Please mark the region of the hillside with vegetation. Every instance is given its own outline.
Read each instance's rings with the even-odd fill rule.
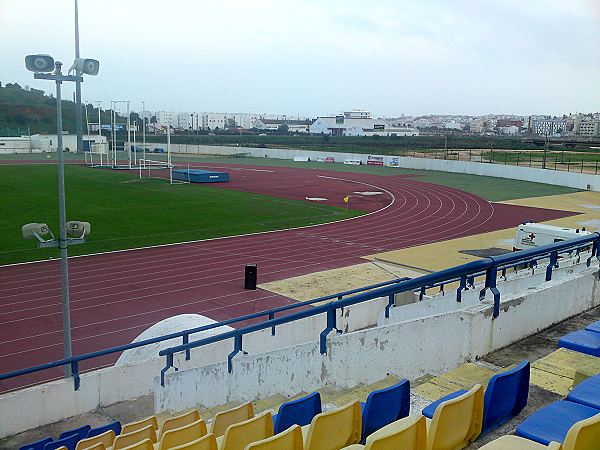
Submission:
[[[8,83],[4,84],[0,82],[0,135],[13,135],[43,133],[56,133],[56,100],[52,93],[48,94],[41,90],[27,87],[23,87],[16,83]],[[73,133],[75,132],[75,105],[73,101],[63,99],[62,103],[63,123],[63,130]],[[97,123],[98,110],[90,104],[88,108],[88,113]],[[110,123],[110,112],[102,109],[102,123]],[[85,110],[83,119],[85,122]]]

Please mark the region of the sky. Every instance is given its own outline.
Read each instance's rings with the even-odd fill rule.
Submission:
[[[132,110],[141,110],[141,101],[146,101],[146,109],[185,112],[199,111],[298,114],[314,117],[350,109],[368,109],[378,116],[441,114],[553,114],[600,111],[600,0],[591,0],[279,0],[131,0],[79,0],[81,56],[101,60],[98,77],[86,77],[82,87],[84,101],[102,101],[107,108],[110,100],[131,100]],[[25,54],[48,53],[69,67],[74,57],[74,0],[0,0],[0,82],[16,82],[50,92],[55,88],[50,82],[37,80],[23,67]],[[64,95],[72,95],[73,86],[64,86]]]

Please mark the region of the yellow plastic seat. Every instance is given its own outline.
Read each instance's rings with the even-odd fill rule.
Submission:
[[[517,436],[510,435],[501,437],[481,447],[480,450],[553,450],[560,450],[561,446],[559,443],[553,442],[548,446]]]
[[[207,429],[205,421],[201,419],[179,428],[166,431],[161,437],[159,448],[159,450],[164,450],[183,445],[197,440],[207,435]]]
[[[416,415],[398,420],[380,429],[368,436],[365,445],[355,444],[347,447],[343,450],[395,450],[399,449],[406,450],[425,450],[427,445],[427,430],[425,417],[420,415]]]
[[[600,414],[597,414],[589,418],[578,422],[569,429],[562,447],[563,450],[583,450],[600,448]]]
[[[159,439],[161,439],[164,433],[167,431],[185,426],[197,421],[201,418],[198,410],[194,409],[180,415],[165,419],[165,420],[160,427]]]
[[[133,445],[144,440],[149,439],[152,443],[156,443],[157,441],[156,431],[153,425],[149,423],[149,425],[131,432],[123,434],[123,433],[116,437],[113,444],[113,450],[119,450]]]
[[[139,442],[128,447],[126,447],[120,450],[154,450],[154,446],[153,442],[149,439],[145,439],[145,440]]]
[[[210,432],[214,434],[217,437],[224,435],[227,428],[231,425],[245,421],[254,417],[254,408],[250,401],[239,406],[216,414],[210,428]]]
[[[102,444],[106,447],[112,447],[113,443],[115,439],[115,432],[112,430],[108,430],[108,431],[93,437],[80,440],[76,446],[76,450],[87,450],[93,447],[97,444]]]
[[[274,426],[271,412],[269,411],[245,421],[229,426],[222,437],[217,437],[217,443],[220,450],[242,450],[248,445],[254,442],[266,439],[273,436],[274,432]]]
[[[349,445],[359,443],[361,438],[362,426],[362,418],[361,414],[360,403],[356,401],[338,409],[316,415],[313,419],[310,425],[302,426],[302,431],[304,439],[304,450],[338,450]]]
[[[252,443],[246,446],[244,450],[303,450],[303,438],[300,426],[294,425],[286,430],[269,438]]]
[[[209,434],[199,439],[183,445],[177,447],[173,447],[169,450],[218,450],[216,438],[213,434]]]
[[[482,429],[483,415],[484,393],[483,387],[477,384],[469,391],[453,399],[441,403],[436,409],[433,418],[427,422],[428,430],[428,450],[456,450],[464,448],[471,444],[480,434]]]
[[[156,416],[151,416],[144,419],[126,424],[122,427],[121,434],[128,434],[143,428],[147,427],[148,425],[152,425],[155,430],[158,430],[158,421]]]

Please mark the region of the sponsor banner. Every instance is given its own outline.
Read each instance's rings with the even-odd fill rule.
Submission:
[[[361,165],[361,161],[360,160],[350,159],[345,159],[344,162],[344,164],[349,165]]]
[[[309,157],[305,156],[295,156],[293,160],[295,162],[308,162],[310,160]]]
[[[388,163],[388,167],[399,167],[399,158],[397,157],[391,157],[390,161]]]
[[[318,162],[325,163],[333,163],[335,162],[334,157],[328,156],[320,156],[322,157],[318,157],[316,161]]]
[[[384,164],[384,157],[380,155],[368,155],[367,160],[367,165],[372,165],[383,166]]]

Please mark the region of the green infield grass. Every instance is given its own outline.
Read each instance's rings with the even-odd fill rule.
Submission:
[[[69,255],[85,254],[273,230],[331,222],[361,215],[363,212],[304,202],[192,184],[170,185],[167,180],[153,179],[139,180],[133,173],[66,165],[65,170],[67,201],[67,220],[83,220],[91,223],[91,233],[86,243],[69,247]],[[57,167],[53,165],[0,165],[0,264],[4,264],[45,259],[58,256],[57,249],[37,249],[35,241],[24,241],[21,236],[21,226],[28,222],[46,222],[57,236],[58,229]]]

